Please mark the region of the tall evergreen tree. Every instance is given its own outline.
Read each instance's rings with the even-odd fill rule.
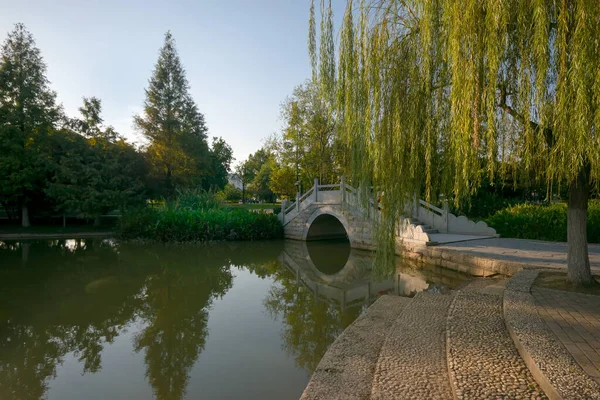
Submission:
[[[204,177],[210,174],[211,167],[207,140],[207,129],[203,115],[199,111],[189,92],[189,85],[175,46],[175,41],[171,33],[167,32],[154,70],[147,89],[143,113],[134,118],[135,127],[149,140],[148,152],[151,168],[151,173],[160,184],[159,193],[170,197],[176,188],[201,185]]]
[[[59,119],[60,113],[55,101],[56,95],[49,87],[49,82],[46,76],[46,67],[32,34],[21,24],[16,24],[14,30],[10,33],[0,49],[0,197],[3,204],[14,203],[22,208],[22,226],[29,227],[29,216],[28,205],[32,198],[41,192],[45,176],[45,171],[41,161],[41,145],[48,133]]]

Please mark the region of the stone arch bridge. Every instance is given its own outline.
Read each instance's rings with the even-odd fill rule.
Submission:
[[[372,228],[372,218],[378,213],[374,198],[369,200],[370,210],[366,210],[359,198],[360,191],[345,183],[343,176],[339,184],[322,185],[315,179],[314,185],[305,193],[296,197],[297,201],[290,204],[285,200],[282,204],[282,209],[279,218],[283,225],[285,238],[307,241],[341,238],[347,238],[352,248],[375,249]],[[482,221],[476,223],[463,216],[456,216],[450,213],[447,207],[440,208],[417,198],[396,225],[396,244],[411,242],[415,244],[430,245],[498,236],[495,230]]]

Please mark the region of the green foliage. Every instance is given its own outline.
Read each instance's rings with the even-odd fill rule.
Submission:
[[[565,203],[547,205],[519,204],[499,211],[485,221],[503,237],[566,242],[567,238],[567,208]],[[588,241],[592,243],[600,243],[600,201],[592,201],[589,203],[587,229]]]
[[[277,239],[283,237],[283,229],[280,222],[274,215],[248,211],[243,209],[231,208],[200,210],[192,210],[168,207],[161,209],[154,209],[150,207],[129,212],[122,217],[120,227],[121,237],[125,239],[141,239],[166,242],[194,242],[217,241]]]
[[[386,206],[377,222],[378,259],[391,266],[394,249],[394,225],[411,195],[424,193],[426,201],[436,201],[441,194],[458,204],[476,192],[486,175],[490,181],[512,175],[515,184],[544,182],[547,186],[570,185],[586,195],[579,197],[587,201],[588,183],[598,186],[600,179],[600,74],[597,69],[600,62],[600,8],[592,1],[563,2],[510,0],[420,1],[370,0],[348,1],[341,28],[333,28],[331,1],[321,1],[321,22],[318,36],[315,6],[312,0],[309,21],[309,49],[314,79],[319,89],[320,96],[337,118],[336,128],[348,150],[352,183],[365,188],[375,186],[386,193]],[[591,279],[589,264],[582,258],[570,257],[569,269],[580,282]],[[585,238],[571,242],[584,254]],[[334,48],[335,32],[339,32],[339,48]]]
[[[510,206],[519,204],[523,201],[517,198],[505,197],[495,193],[483,192],[471,198],[459,207],[451,206],[451,212],[457,215],[465,215],[472,219],[484,219],[491,216],[497,212]]]
[[[324,100],[319,97],[318,88],[309,80],[305,84],[295,87],[291,96],[284,101],[281,106],[281,114],[285,124],[281,136],[276,143],[280,163],[285,166],[298,167],[300,178],[306,188],[313,184],[314,178],[318,178],[323,183],[337,183],[343,170],[344,160],[342,148],[342,143],[336,135],[335,127],[336,123]]]
[[[256,181],[256,185],[252,185],[264,165],[269,162],[271,155],[268,149],[262,148],[252,154],[250,154],[247,159],[236,166],[236,174],[242,184],[242,199],[245,203],[247,197],[246,192],[254,193],[255,188],[262,192],[268,196],[268,188],[264,188],[262,185],[264,179],[264,175]],[[265,170],[265,174],[267,174],[271,171]]]
[[[202,184],[203,178],[211,175],[211,162],[207,140],[207,129],[203,114],[199,112],[196,105],[189,92],[189,85],[175,46],[175,41],[170,32],[166,32],[164,43],[147,89],[143,114],[133,117],[136,129],[150,141],[147,152],[153,178],[159,184],[154,187],[155,193],[168,197],[173,196],[176,188],[196,187]]]
[[[223,199],[224,200],[230,202],[237,202],[241,200],[242,198],[242,191],[230,183],[227,183],[224,188],[220,193]]]
[[[233,160],[233,150],[230,145],[226,143],[222,137],[213,137],[212,147],[210,150],[210,154],[212,166],[212,174],[209,178],[208,176],[204,186],[210,189],[217,190],[223,189],[227,183],[229,174],[231,170],[231,164]]]
[[[274,158],[271,154],[267,159],[262,165],[256,174],[249,187],[252,192],[261,200],[269,202],[275,202],[275,195],[271,189],[269,185],[273,171],[275,170],[277,166]]]
[[[121,236],[126,239],[141,239],[168,242],[198,242],[228,240],[256,240],[281,238],[283,234],[283,229],[278,219],[273,215],[234,208],[223,208],[215,193],[199,190],[187,190],[179,192],[176,198],[161,206],[140,208],[131,211],[122,216],[120,224]]]
[[[214,192],[201,189],[185,189],[183,190],[178,190],[176,197],[172,202],[168,203],[168,206],[177,209],[189,211],[203,211],[217,209],[223,205]]]
[[[296,180],[296,174],[293,168],[289,167],[282,167],[272,172],[270,181],[269,186],[272,191],[280,197],[289,199],[295,196],[297,188],[295,184]]]
[[[40,195],[45,177],[42,155],[43,144],[48,133],[58,121],[61,112],[55,103],[56,94],[50,89],[46,73],[46,66],[31,34],[22,24],[16,24],[14,30],[10,33],[0,49],[0,202],[5,205],[11,204],[23,207],[24,214],[27,214],[27,205],[34,198]],[[23,225],[28,226],[28,215],[24,215]]]
[[[57,205],[58,210],[65,212],[77,212],[94,218],[98,224],[100,215],[114,209],[124,209],[128,206],[139,204],[144,200],[144,183],[146,168],[142,157],[133,147],[121,139],[117,139],[117,135],[111,127],[104,128],[101,124],[101,102],[97,99],[84,99],[84,105],[81,109],[83,118],[72,122],[73,127],[81,129],[81,134],[65,130],[53,132],[49,141],[47,169],[51,176],[44,191]]]

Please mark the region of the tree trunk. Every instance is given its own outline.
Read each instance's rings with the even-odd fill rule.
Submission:
[[[591,272],[588,252],[587,233],[587,213],[589,193],[589,186],[587,168],[583,167],[580,171],[576,179],[569,184],[569,194],[567,214],[568,268],[568,278],[571,283],[577,286],[584,285],[591,285],[594,281]]]
[[[167,191],[167,198],[171,199],[173,196],[172,178],[172,174],[170,166],[167,166],[167,170],[165,182],[165,186]]]
[[[25,242],[21,244],[22,252],[22,266],[24,267],[27,265],[29,257],[31,245],[31,243]]]
[[[96,214],[94,218],[94,222],[93,225],[96,229],[97,228],[101,226],[101,221],[100,214]]]
[[[22,207],[22,227],[27,228],[31,226],[30,224],[29,213],[27,205],[23,204]]]

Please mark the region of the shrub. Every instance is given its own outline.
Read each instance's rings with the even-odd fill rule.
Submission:
[[[456,215],[465,215],[473,219],[484,219],[493,215],[497,212],[508,207],[519,204],[522,200],[516,198],[504,197],[501,195],[493,193],[483,192],[472,198],[457,208],[451,202],[450,204],[451,210],[450,211]]]
[[[178,190],[174,201],[168,203],[168,206],[178,209],[195,210],[203,210],[216,209],[222,206],[221,202],[214,192],[200,189],[187,189],[185,190]]]
[[[501,235],[505,237],[554,241],[567,241],[567,207],[565,203],[546,205],[521,204],[506,208],[497,212],[485,221]],[[600,201],[591,201],[589,205],[587,226],[588,242],[595,243],[600,243]]]
[[[257,213],[242,209],[224,208],[201,209],[195,210],[185,208],[166,207],[159,209],[146,208],[136,210],[126,214],[122,217],[120,227],[121,237],[125,239],[141,239],[166,242],[182,242],[234,240],[250,240],[277,239],[283,237],[283,228],[276,216],[262,213]]]

